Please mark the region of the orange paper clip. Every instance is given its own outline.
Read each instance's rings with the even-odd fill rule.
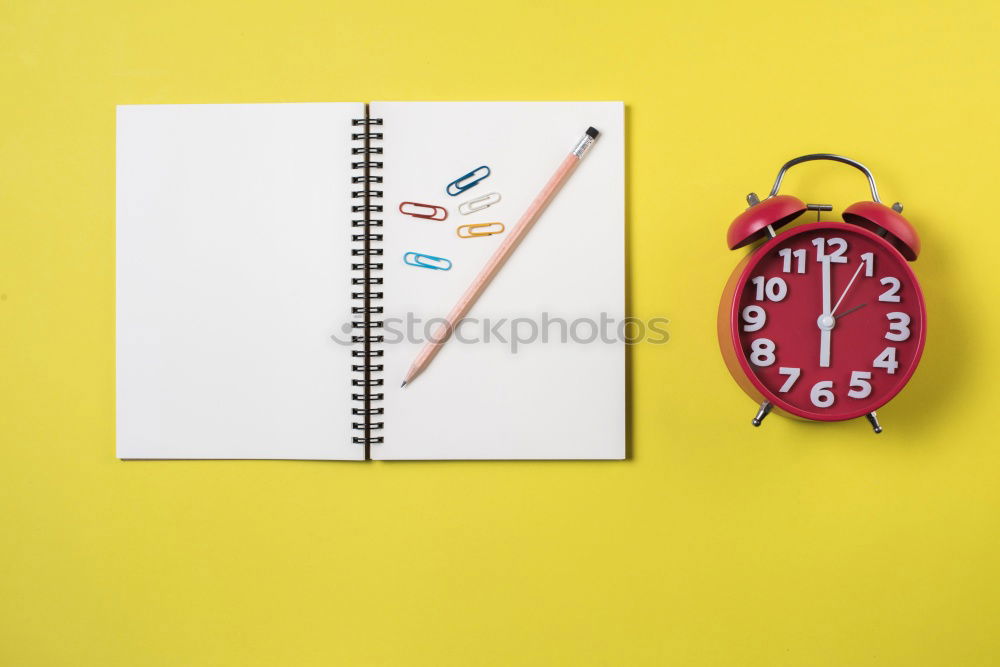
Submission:
[[[495,235],[503,232],[505,228],[503,224],[499,222],[489,222],[485,223],[478,223],[459,226],[456,231],[459,238],[470,238]],[[463,229],[466,232],[463,235]]]
[[[400,213],[414,217],[439,221],[444,221],[448,215],[446,208],[439,206],[406,201],[399,204],[399,209]]]

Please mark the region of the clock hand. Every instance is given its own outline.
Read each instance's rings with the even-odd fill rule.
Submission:
[[[831,328],[821,327],[820,334],[820,367],[830,367]],[[830,317],[828,316],[821,316],[821,319],[825,317]]]
[[[831,263],[829,258],[823,258],[822,263],[822,314],[827,315],[832,314],[832,310],[830,306],[831,300]]]
[[[828,257],[822,260],[822,312],[817,321],[820,332],[820,342],[819,363],[820,367],[830,367],[831,334],[835,321],[832,315],[830,306],[831,298],[831,263]]]
[[[865,265],[864,262],[861,262],[855,272],[834,306],[830,312],[831,314],[835,313],[852,286],[859,274],[861,270]]]
[[[863,307],[868,304],[863,303],[859,305],[847,310],[842,313],[838,315],[833,315],[835,320],[840,318]]]

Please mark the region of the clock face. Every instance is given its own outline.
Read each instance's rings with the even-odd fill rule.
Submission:
[[[778,235],[756,251],[741,272],[736,287],[730,323],[740,365],[758,391],[775,406],[795,415],[816,420],[841,420],[861,416],[887,403],[906,383],[919,361],[925,338],[925,312],[923,298],[914,275],[904,258],[886,240],[857,226],[841,223],[805,224]]]

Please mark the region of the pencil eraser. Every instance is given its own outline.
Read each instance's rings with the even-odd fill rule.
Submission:
[[[588,127],[587,131],[586,129],[586,134],[592,138],[596,139],[600,132],[593,127]]]

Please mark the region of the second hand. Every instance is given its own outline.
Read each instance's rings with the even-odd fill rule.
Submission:
[[[837,310],[857,278],[861,270],[864,266],[864,262],[861,262],[852,277],[830,312],[831,314],[835,314]]]

